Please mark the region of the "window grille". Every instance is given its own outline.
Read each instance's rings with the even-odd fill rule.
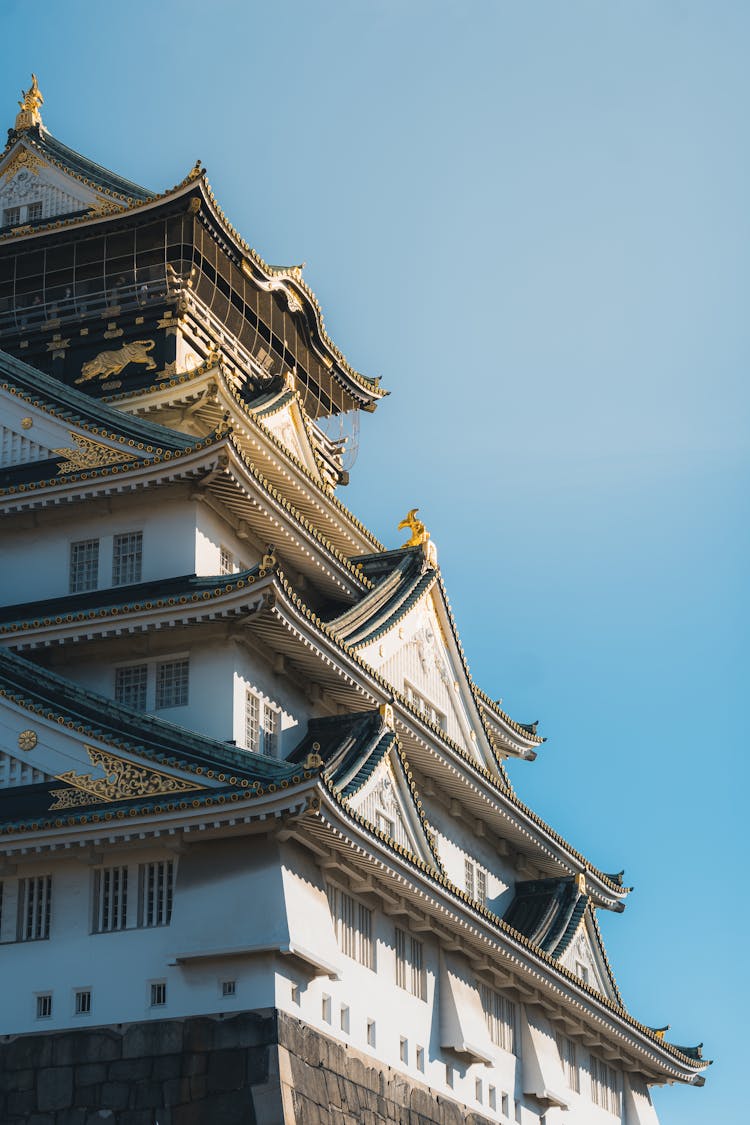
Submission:
[[[36,995],[36,1019],[43,1019],[52,1017],[52,994],[50,993]]]
[[[480,993],[483,1011],[492,1042],[511,1053],[516,1054],[516,1005],[504,996],[485,985],[480,984]]]
[[[576,960],[575,967],[576,976],[585,983],[589,983],[589,969],[581,962]]]
[[[128,868],[123,865],[97,870],[94,874],[93,933],[110,932],[127,928],[128,884]]]
[[[580,1085],[575,1043],[569,1038],[559,1033],[555,1033],[559,1053],[568,1086],[576,1092],[580,1092]]]
[[[27,221],[33,221],[42,217],[42,205],[41,201],[36,201],[27,205],[27,213],[26,217]]]
[[[39,876],[19,880],[18,892],[18,917],[17,940],[22,941],[49,939],[51,910],[51,876]]]
[[[473,899],[475,892],[475,868],[473,862],[467,858],[465,860],[465,880],[466,892],[469,897]]]
[[[447,730],[447,722],[446,715],[435,707],[427,698],[417,691],[409,684],[405,684],[404,691],[407,701],[418,710],[420,714],[434,723],[443,730]]]
[[[174,864],[172,860],[164,860],[139,865],[139,927],[152,927],[170,924],[171,919],[174,882]]]
[[[70,594],[97,589],[98,582],[99,539],[90,539],[89,540],[73,542],[70,547],[70,580],[69,584]]]
[[[399,928],[395,928],[396,965],[396,977],[397,985],[422,1000],[426,1000],[426,975],[424,965],[424,950],[423,943]]]
[[[395,839],[395,823],[393,819],[380,810],[376,810],[376,826],[384,833],[392,839]]]
[[[236,994],[236,980],[226,980],[222,982],[222,996],[226,998],[229,997],[234,997]]]
[[[245,740],[246,748],[253,751],[276,757],[279,751],[280,709],[275,705],[261,698],[256,692],[248,689],[246,693],[245,732]]]
[[[234,573],[234,558],[232,553],[224,546],[220,546],[220,554],[219,575],[228,575]]]
[[[336,886],[327,884],[327,893],[338,944],[344,954],[370,969],[375,969],[375,963],[373,932],[373,912],[363,904],[358,902],[351,896]]]
[[[142,532],[133,532],[113,536],[113,559],[112,582],[113,586],[117,586],[140,582],[142,575],[142,555],[143,537]]]
[[[151,983],[150,990],[150,1006],[154,1007],[166,1005],[166,982],[162,981]]]
[[[139,711],[146,711],[147,699],[148,666],[144,664],[121,667],[115,670],[115,701]]]
[[[156,710],[188,705],[189,663],[188,658],[183,660],[164,662],[156,665]]]
[[[75,992],[75,1015],[86,1015],[91,1013],[91,990],[80,990]]]
[[[620,1077],[617,1072],[595,1056],[591,1054],[590,1060],[591,1095],[593,1102],[618,1117],[622,1114]]]
[[[20,223],[20,207],[12,207],[8,208],[5,208],[3,214],[3,226],[13,226]]]

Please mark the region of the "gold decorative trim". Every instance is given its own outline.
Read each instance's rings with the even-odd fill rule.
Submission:
[[[108,752],[86,745],[86,750],[92,765],[103,770],[106,775],[102,778],[94,778],[89,774],[77,774],[73,769],[55,777],[64,783],[71,788],[50,791],[56,800],[50,807],[50,811],[133,798],[191,792],[202,787],[189,781],[166,774],[149,766],[141,765]]]
[[[18,171],[22,169],[26,169],[35,176],[38,176],[40,167],[44,167],[44,162],[38,155],[25,147],[21,147],[20,149],[7,165],[3,172],[4,182],[7,184],[13,179]]]
[[[398,525],[398,530],[406,528],[410,529],[411,535],[408,541],[401,546],[403,547],[422,546],[429,538],[429,532],[427,532],[424,523],[416,518],[416,513],[420,510],[416,508],[410,510],[407,515]]]
[[[84,383],[98,376],[101,380],[105,380],[111,375],[119,375],[125,367],[132,363],[145,364],[147,371],[156,369],[156,363],[149,354],[155,347],[155,340],[136,340],[126,343],[119,349],[102,351],[83,364],[80,376],[75,380],[76,384]],[[110,324],[105,337],[109,335],[121,335],[122,331],[117,329],[115,324]]]
[[[31,729],[24,729],[18,736],[18,745],[20,749],[27,752],[32,750],[37,746],[38,738],[36,732]]]
[[[18,102],[20,111],[16,118],[15,126],[16,130],[22,130],[36,126],[42,126],[42,120],[39,107],[44,104],[44,99],[39,88],[36,75],[32,73],[32,84],[28,91],[22,91],[22,100]]]
[[[63,473],[80,471],[129,461],[134,459],[134,455],[130,452],[122,452],[85,436],[71,433],[71,437],[75,444],[76,448],[54,448],[52,453],[68,458],[58,463],[58,472]]]

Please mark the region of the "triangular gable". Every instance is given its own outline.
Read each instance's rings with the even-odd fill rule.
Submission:
[[[22,400],[17,396],[0,389],[0,415],[3,419],[0,435],[0,468],[8,468],[39,461],[56,461],[57,465],[51,465],[53,473],[71,471],[77,468],[110,464],[133,459],[138,455],[128,447],[118,449],[114,443],[93,438],[81,427],[56,417],[40,406]],[[70,463],[70,468],[61,467]]]
[[[296,391],[288,389],[280,394],[276,402],[269,403],[267,408],[252,411],[256,419],[299,461],[318,479],[322,479],[320,469],[302,409]]]
[[[56,161],[23,135],[10,148],[0,161],[0,226],[23,227],[30,223],[89,210],[119,209],[125,205],[122,197],[101,187],[96,189],[71,170],[67,170],[60,161]]]
[[[360,655],[395,687],[418,710],[434,722],[483,766],[497,772],[497,763],[472,691],[465,664],[453,636],[441,585],[435,582],[418,591],[416,604],[405,603],[403,615],[395,614],[379,633],[358,648]]]
[[[573,973],[603,995],[619,1003],[621,999],[609,969],[602,941],[589,907],[583,915],[577,928],[571,937],[566,949],[558,958],[560,962]]]
[[[347,792],[350,788],[346,783],[346,778],[341,779],[342,796],[347,804],[370,824],[382,832],[390,839],[432,866],[436,865],[436,855],[427,834],[426,826],[421,818],[405,774],[403,761],[394,741],[390,749],[360,787],[353,792]]]

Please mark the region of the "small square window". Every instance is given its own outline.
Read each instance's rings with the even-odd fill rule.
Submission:
[[[323,995],[322,1000],[322,1018],[324,1022],[330,1024],[332,1020],[332,1002],[331,997],[327,995]]]
[[[477,1102],[481,1104],[483,1101],[483,1084],[481,1079],[477,1078],[475,1081],[475,1097]]]
[[[139,665],[130,665],[115,669],[115,698],[116,702],[140,711],[146,711],[147,699],[148,666],[144,664]]]
[[[416,1067],[419,1072],[424,1073],[425,1067],[425,1054],[423,1046],[417,1046],[416,1051]]]
[[[50,1018],[52,1015],[52,993],[36,994],[36,1019],[42,1019]]]
[[[502,1095],[501,1104],[502,1108],[502,1112],[506,1117],[509,1113],[509,1095],[505,1091]]]
[[[367,1023],[367,1045],[373,1048],[376,1046],[376,1024],[374,1020],[368,1018]]]
[[[497,1110],[497,1101],[496,1088],[493,1086],[489,1086],[488,1091],[488,1100],[489,1108],[493,1110]]]
[[[446,1062],[446,1083],[448,1087],[452,1089],[454,1086],[455,1077],[454,1074],[454,1067],[450,1062]]]
[[[348,1035],[350,1028],[350,1008],[346,1005],[342,1004],[340,1010],[340,1030]]]
[[[42,203],[38,200],[27,205],[27,211],[26,218],[29,222],[40,219],[42,216]]]
[[[152,982],[150,986],[150,1007],[166,1006],[166,982],[160,981],[158,982]]]
[[[292,982],[291,989],[291,1000],[293,1004],[298,1005],[300,1004],[300,988],[298,984]]]
[[[401,1037],[400,1039],[399,1056],[401,1062],[408,1065],[408,1039]]]
[[[75,1015],[88,1015],[91,1011],[91,990],[86,989],[75,991]]]
[[[236,980],[226,980],[222,982],[222,997],[234,997],[236,994]]]
[[[11,226],[16,225],[20,222],[20,207],[12,207],[8,208],[5,208],[3,214],[3,225]]]

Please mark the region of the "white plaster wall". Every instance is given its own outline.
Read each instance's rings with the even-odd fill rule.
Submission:
[[[100,539],[98,588],[105,589],[112,587],[112,547],[114,535],[136,531],[143,532],[142,582],[194,573],[196,556],[196,504],[171,492],[165,491],[158,505],[152,496],[115,497],[112,501],[96,501],[63,510],[38,513],[31,527],[18,522],[13,531],[0,537],[0,597],[5,605],[68,595],[69,589],[70,546],[72,542],[96,538]]]
[[[268,840],[251,836],[214,845],[197,845],[191,861],[191,843],[173,855],[159,847],[104,848],[101,859],[108,865],[172,858],[178,867],[171,925],[91,935],[93,867],[89,862],[51,860],[45,865],[18,864],[17,876],[52,874],[53,884],[51,939],[34,942],[5,941],[0,947],[6,982],[0,1014],[0,1035],[244,1010],[274,1005],[359,1050],[498,1121],[538,1125],[543,1108],[522,1093],[522,1058],[493,1045],[490,1063],[473,1063],[441,1047],[439,1009],[439,948],[429,932],[416,935],[423,943],[427,985],[426,1002],[396,986],[395,926],[408,927],[374,906],[375,971],[339,953],[339,979],[313,975],[311,967],[293,957],[266,952],[221,955],[176,966],[174,956],[195,947],[195,924],[204,927],[198,946],[221,950],[246,944],[260,950],[278,942],[282,900],[275,911],[271,897],[285,884],[271,877],[264,890],[252,880],[273,875],[268,865]],[[579,1044],[580,1094],[571,1092],[570,1112],[548,1111],[547,1125],[612,1125],[618,1118],[591,1103],[586,1049]],[[74,1016],[74,992],[82,988],[92,989],[92,1014]],[[40,991],[53,993],[52,1018],[36,1020],[35,995]],[[150,1007],[150,983],[163,980],[167,983],[167,1005]],[[221,855],[233,851],[231,862],[212,865],[205,849],[218,846]],[[236,980],[236,996],[221,997],[223,980]],[[367,1020],[376,1021],[375,1048],[367,1045]],[[341,1029],[341,1005],[349,1008],[348,1032]],[[417,1046],[425,1048],[424,1071],[417,1069]],[[400,1037],[407,1039],[408,1057],[404,1063],[400,1056]],[[315,927],[306,935],[308,948],[316,948]],[[330,1022],[323,1016],[323,998],[330,997]],[[446,1082],[446,1062],[453,1068],[453,1087]],[[490,1086],[496,1093],[496,1112],[489,1108]],[[508,1097],[509,1114],[502,1114],[502,1094]],[[265,908],[254,909],[259,894]],[[481,1100],[477,1099],[477,1080],[481,1081]],[[12,917],[4,937],[14,929]]]
[[[428,822],[436,829],[438,851],[449,878],[458,886],[465,889],[465,858],[469,859],[483,867],[488,874],[487,889],[488,893],[487,906],[501,917],[511,902],[515,882],[520,877],[509,860],[498,855],[494,850],[490,840],[477,836],[473,828],[461,819],[451,815],[443,804],[433,799],[422,796],[424,809]]]
[[[199,575],[218,575],[220,571],[220,554],[222,545],[231,552],[235,562],[234,570],[248,569],[258,564],[260,560],[259,552],[246,540],[238,538],[231,526],[206,504],[199,503],[195,505],[195,573]]]
[[[233,697],[234,701],[234,739],[239,747],[246,746],[245,735],[246,695],[249,689],[260,695],[262,699],[281,708],[281,729],[279,741],[279,757],[286,758],[306,732],[308,719],[326,713],[321,704],[311,704],[307,698],[304,689],[286,675],[274,673],[271,665],[260,654],[238,643],[234,647]]]

